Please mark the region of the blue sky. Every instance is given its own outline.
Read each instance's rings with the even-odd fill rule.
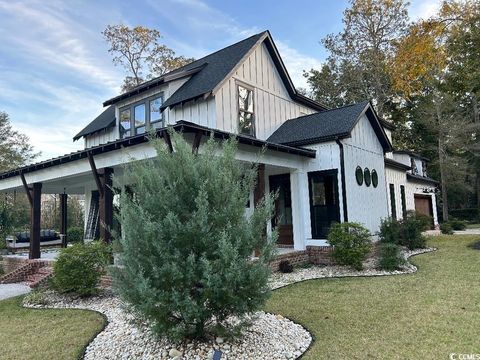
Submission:
[[[297,86],[306,86],[302,71],[314,67],[319,67],[327,55],[319,41],[328,33],[339,32],[342,28],[342,13],[349,3],[344,0],[291,1],[149,0],[139,1],[39,0],[26,1],[0,0],[0,110],[9,113],[14,127],[29,136],[36,150],[42,152],[42,160],[80,149],[83,145],[82,141],[72,142],[72,137],[102,111],[102,102],[118,93],[124,75],[123,69],[114,67],[107,51],[108,47],[100,34],[107,24],[123,23],[131,26],[140,25],[157,28],[163,34],[165,43],[180,54],[198,58],[265,29],[270,30],[293,80]],[[409,10],[412,18],[431,16],[439,4],[439,0],[413,0]]]

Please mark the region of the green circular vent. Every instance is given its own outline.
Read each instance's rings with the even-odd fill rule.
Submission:
[[[364,180],[367,187],[369,187],[371,184],[371,174],[369,169],[367,168],[365,168],[364,173]]]
[[[361,186],[363,183],[363,172],[361,167],[357,165],[355,173],[357,183]]]
[[[371,174],[371,178],[373,187],[376,188],[378,185],[378,175],[375,169],[372,169]]]

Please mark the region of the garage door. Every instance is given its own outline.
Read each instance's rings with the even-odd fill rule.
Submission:
[[[417,212],[421,214],[427,215],[433,218],[433,213],[431,197],[430,196],[420,195],[414,195],[415,208],[416,212]],[[432,224],[432,229],[433,227],[433,222]]]

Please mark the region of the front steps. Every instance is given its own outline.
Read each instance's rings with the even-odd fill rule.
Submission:
[[[44,285],[53,274],[52,261],[32,260],[27,260],[27,259],[23,261],[23,264],[14,270],[0,277],[0,284],[16,283],[23,282],[32,288],[36,288],[42,285]]]

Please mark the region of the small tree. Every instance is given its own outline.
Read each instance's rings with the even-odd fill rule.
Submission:
[[[269,293],[267,283],[269,272],[268,263],[271,257],[275,237],[265,235],[266,222],[272,217],[273,200],[268,194],[249,218],[245,214],[245,205],[254,186],[256,177],[256,168],[235,160],[237,145],[235,141],[225,141],[222,146],[211,139],[201,147],[202,153],[198,155],[192,154],[192,147],[178,134],[171,132],[174,152],[170,153],[162,141],[150,139],[158,154],[156,159],[135,162],[126,168],[123,180],[114,179],[117,188],[121,188],[119,220],[122,226],[122,236],[116,236],[123,250],[120,254],[122,266],[114,272],[114,284],[120,295],[137,315],[150,323],[155,334],[179,338],[189,337],[202,338],[209,331],[225,331],[225,319],[232,315],[240,317],[246,313],[256,310],[263,304]],[[251,257],[255,250],[259,250],[261,255],[253,262]]]

